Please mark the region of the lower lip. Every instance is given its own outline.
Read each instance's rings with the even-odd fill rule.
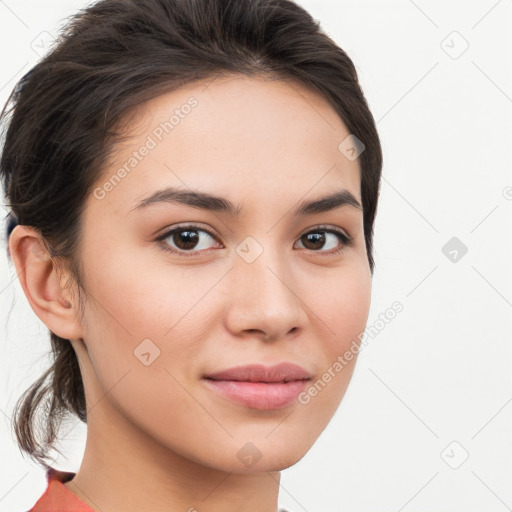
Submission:
[[[288,405],[295,401],[300,392],[306,387],[309,380],[303,380],[275,383],[270,383],[238,381],[203,379],[210,388],[238,403],[254,409],[265,410],[279,409]]]

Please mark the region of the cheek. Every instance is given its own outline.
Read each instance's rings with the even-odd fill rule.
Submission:
[[[362,265],[346,271],[341,271],[333,275],[332,279],[324,281],[326,287],[318,290],[314,297],[311,308],[321,320],[326,331],[326,343],[328,355],[338,354],[363,332],[365,328],[369,312],[371,297],[371,276],[366,266]]]
[[[181,379],[187,368],[186,362],[191,363],[200,351],[201,344],[210,329],[211,315],[205,314],[205,308],[211,308],[212,295],[207,292],[213,287],[218,279],[217,275],[203,275],[204,279],[194,278],[194,270],[149,264],[147,259],[138,259],[134,251],[131,258],[126,257],[127,250],[109,252],[108,256],[96,261],[95,266],[89,266],[86,283],[87,289],[90,293],[86,315],[86,341],[91,347],[91,357],[103,377],[105,387],[112,385],[130,369],[130,380],[138,375],[142,379],[157,372],[166,386],[173,386],[174,382],[164,370]]]
[[[192,287],[187,275],[178,270],[157,268],[135,258],[123,258],[120,250],[118,255],[113,252],[88,270],[86,285],[89,296],[86,312],[86,327],[85,337],[97,385],[100,389],[97,394],[105,394],[110,389],[109,402],[115,403],[115,408],[136,423],[157,418],[167,425],[173,425],[175,410],[188,410],[189,420],[204,421],[199,407],[193,408],[193,401],[180,384],[186,381],[187,364],[193,361],[199,349],[199,344],[194,341],[203,337],[200,321],[201,307],[194,308],[212,285],[207,283]],[[175,425],[174,435],[178,437],[187,435],[186,425]],[[162,271],[167,272],[166,279],[162,279]]]
[[[329,422],[344,396],[353,374],[359,352],[361,336],[365,329],[370,306],[371,294],[371,276],[362,265],[361,268],[345,273],[340,272],[338,278],[329,280],[323,292],[316,295],[315,312],[318,317],[315,322],[321,332],[317,355],[322,362],[319,366],[316,378],[299,398],[301,405],[311,418],[315,418],[316,429],[323,429]],[[320,430],[314,430],[311,443]]]
[[[112,240],[109,246],[90,255],[86,276],[87,289],[91,292],[91,307],[95,318],[100,317],[103,329],[118,333],[122,339],[128,337],[134,341],[148,337],[162,338],[185,314],[191,303],[197,302],[200,298],[201,290],[187,283],[187,275],[179,268],[174,268],[170,265],[155,265],[153,260],[146,255],[151,250],[143,251],[137,247],[132,247]]]

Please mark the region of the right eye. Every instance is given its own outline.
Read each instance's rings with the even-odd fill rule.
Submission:
[[[205,247],[199,247],[199,249],[193,251],[189,250],[194,248],[199,244],[201,246],[199,233],[204,233],[208,236],[201,237],[204,239],[209,238],[215,240],[217,239],[210,231],[203,229],[196,225],[184,225],[167,231],[156,239],[156,241],[160,242],[164,250],[173,253],[183,256],[191,256],[199,252],[206,251]],[[169,239],[178,247],[174,248],[165,240]]]

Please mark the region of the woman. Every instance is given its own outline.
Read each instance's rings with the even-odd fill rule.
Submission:
[[[7,128],[0,167],[7,201],[12,211],[8,249],[28,302],[50,331],[54,364],[18,402],[14,422],[18,445],[47,470],[48,487],[31,511],[65,510],[115,512],[122,510],[276,512],[281,470],[299,462],[323,431],[343,398],[354,369],[357,351],[348,349],[364,330],[369,310],[373,270],[372,231],[377,206],[382,159],[378,134],[351,60],[321,29],[305,10],[288,0],[102,0],[74,17],[51,52],[21,79],[2,115]],[[48,454],[57,439],[60,420],[69,412],[87,423],[86,449],[78,473],[57,471]],[[46,436],[35,438],[34,415],[45,403]]]

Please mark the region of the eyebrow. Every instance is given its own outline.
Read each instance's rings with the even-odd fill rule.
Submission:
[[[231,216],[238,216],[242,209],[240,204],[235,205],[230,201],[222,197],[203,192],[179,189],[170,187],[157,191],[135,205],[130,211],[140,210],[152,205],[160,203],[172,203],[181,204],[195,208],[222,213]],[[295,216],[302,216],[328,212],[343,206],[350,206],[362,211],[363,209],[361,205],[354,195],[349,191],[344,188],[329,195],[318,198],[313,200],[300,202],[291,213]]]

